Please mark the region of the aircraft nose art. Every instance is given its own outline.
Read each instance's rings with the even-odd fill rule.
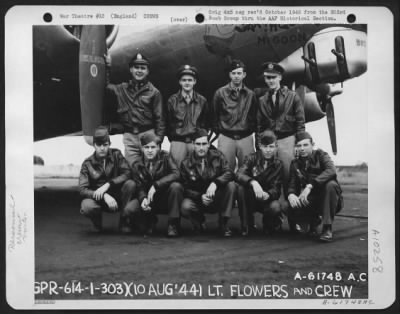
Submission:
[[[104,91],[106,80],[106,73],[104,55],[106,52],[106,31],[104,26],[98,25],[85,25],[82,30],[80,43],[79,62],[79,78],[82,128],[85,140],[88,144],[92,145],[92,136],[95,128],[102,123],[102,118],[104,102]]]
[[[215,24],[217,25],[207,25],[206,32],[204,36],[205,45],[210,52],[217,55],[224,56],[230,54],[231,50],[231,45],[235,37],[235,25],[221,25]]]

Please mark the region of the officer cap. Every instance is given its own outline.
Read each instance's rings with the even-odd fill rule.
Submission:
[[[208,137],[208,133],[207,130],[203,129],[197,129],[195,133],[194,133],[192,138],[194,142],[196,139],[206,136],[204,137]]]
[[[95,129],[95,130],[93,138],[93,142],[98,145],[104,144],[106,143],[110,143],[110,139],[109,134],[107,127],[103,126],[100,126]]]
[[[296,143],[297,143],[305,139],[310,139],[311,142],[313,142],[312,136],[307,132],[305,131],[303,131],[296,134]]]
[[[197,69],[193,66],[187,65],[181,65],[183,66],[179,67],[177,74],[179,80],[183,75],[190,75],[196,79],[197,77],[197,73],[198,73]]]
[[[129,63],[129,68],[130,68],[134,65],[145,65],[149,66],[150,63],[149,62],[148,58],[143,55],[142,53],[138,52],[132,58]]]
[[[230,72],[234,70],[239,68],[243,68],[244,72],[246,69],[245,65],[241,60],[235,59],[231,62],[229,69]]]
[[[144,146],[152,142],[156,142],[154,143],[159,144],[159,140],[158,136],[153,133],[146,133],[140,136],[140,142],[142,146]]]
[[[270,62],[266,62],[262,64],[262,66],[264,73],[269,73],[278,74],[282,75],[284,72],[284,68],[280,65],[278,63]]]
[[[272,144],[276,142],[276,137],[273,131],[271,130],[266,130],[260,134],[260,144],[264,145],[268,145]]]

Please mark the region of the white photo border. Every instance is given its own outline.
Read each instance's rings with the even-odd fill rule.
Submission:
[[[373,302],[365,304],[322,304],[322,300],[314,299],[258,300],[213,300],[209,299],[193,300],[121,300],[57,300],[55,304],[35,304],[34,287],[34,227],[33,166],[32,162],[33,144],[32,25],[49,25],[43,21],[43,13],[51,12],[53,16],[52,24],[133,24],[131,20],[113,20],[108,17],[101,21],[85,19],[59,19],[60,13],[72,13],[93,14],[110,12],[113,8],[109,6],[13,6],[5,17],[5,70],[6,198],[6,282],[7,303],[14,308],[23,309],[179,309],[273,309],[277,308],[294,309],[381,309],[390,306],[395,300],[395,188],[394,105],[394,42],[393,15],[386,7],[334,7],[339,10],[343,9],[356,15],[358,24],[368,24],[368,86],[375,86],[368,89],[368,143],[369,151],[368,197],[369,299]],[[189,24],[197,23],[194,18],[197,13],[206,13],[207,6],[192,6],[179,8],[181,13],[189,17]],[[161,13],[157,23],[164,24],[170,23],[170,16],[178,7],[159,7],[152,7],[150,11]],[[21,244],[15,244],[15,220],[23,223],[22,235],[24,240]],[[377,256],[382,262],[383,272],[372,271],[377,267]],[[347,23],[346,15],[338,17],[338,23]],[[141,12],[145,7],[137,6],[134,11]],[[211,24],[220,24],[213,20]],[[262,7],[272,9],[279,7]],[[378,245],[380,250],[376,251]]]

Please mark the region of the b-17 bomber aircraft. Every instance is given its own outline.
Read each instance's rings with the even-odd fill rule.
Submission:
[[[342,82],[362,75],[367,69],[367,25],[289,24],[237,24],[233,25],[210,24],[179,25],[154,25],[145,27],[136,25],[80,25],[33,26],[34,105],[34,139],[39,140],[82,131],[87,144],[91,144],[93,132],[98,125],[108,123],[113,120],[113,114],[109,109],[105,100],[106,69],[104,56],[107,52],[111,57],[110,81],[114,83],[130,80],[128,61],[139,50],[150,59],[150,79],[166,99],[177,90],[176,69],[183,64],[191,64],[199,69],[198,91],[210,100],[216,89],[227,82],[227,66],[232,59],[241,59],[247,66],[246,84],[260,94],[266,89],[262,77],[261,64],[266,61],[278,62],[285,68],[284,83],[297,92],[304,102],[306,123],[327,117],[333,154],[337,152],[335,121],[332,98],[343,92]]]

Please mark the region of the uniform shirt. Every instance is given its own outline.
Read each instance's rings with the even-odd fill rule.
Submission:
[[[168,100],[167,105],[167,134],[170,141],[178,140],[183,141],[191,141],[191,137],[195,133],[197,128],[209,129],[209,110],[206,98],[196,92],[192,92],[192,98],[189,104],[185,100],[182,93],[179,91],[171,96]]]
[[[213,100],[213,131],[217,133],[229,133],[234,132],[252,134],[256,129],[257,103],[257,99],[253,91],[244,86],[238,91],[232,88],[231,84],[227,84],[216,91]]]
[[[82,165],[79,178],[79,183],[80,195],[85,198],[93,198],[94,191],[96,190],[107,182],[112,186],[121,184],[130,178],[131,174],[129,166],[119,149],[111,149],[110,147],[108,154],[104,160],[104,161],[96,157],[96,153],[85,159]]]
[[[149,81],[138,84],[131,80],[128,84],[125,82],[117,85],[113,84],[108,84],[106,89],[114,93],[117,99],[117,110],[119,122],[124,126],[125,132],[132,132],[136,127],[138,132],[142,132],[152,128],[154,128],[156,134],[162,139],[166,132],[165,117],[161,94],[157,88]]]
[[[261,151],[256,151],[258,152],[253,153],[246,157],[242,166],[238,170],[237,175],[237,179],[239,183],[245,186],[250,186],[250,181],[255,180],[261,185],[262,189],[270,195],[270,200],[275,200],[279,199],[281,192],[281,186],[283,166],[282,162],[276,158],[271,158],[270,160],[266,160],[263,155]]]
[[[181,95],[185,100],[186,102],[187,100],[187,104],[188,102],[189,104],[192,99],[193,98],[194,90],[191,90],[188,94],[186,91],[182,90],[181,91]]]
[[[138,187],[138,195],[139,203],[143,201],[152,185],[157,190],[162,190],[169,186],[172,183],[179,180],[179,170],[177,166],[170,156],[168,152],[161,150],[152,162],[153,164],[151,173],[149,170],[148,161],[146,161],[142,153],[142,157],[133,163],[132,166],[133,180],[137,183]]]
[[[327,153],[320,149],[313,150],[312,154],[306,159],[300,158],[293,160],[290,166],[290,177],[289,181],[288,194],[294,194],[298,195],[307,184],[312,184],[313,186],[312,192],[316,191],[324,184],[331,180],[337,180],[336,170],[332,160]]]
[[[276,92],[276,103],[272,104],[270,92],[268,90],[263,96],[259,98],[259,107],[257,115],[257,131],[260,133],[267,129],[273,130],[279,139],[292,135],[305,130],[305,119],[304,108],[300,98],[295,92],[290,90],[285,85]]]
[[[194,151],[189,154],[187,158],[182,161],[180,168],[181,176],[185,191],[185,196],[200,202],[202,194],[204,194],[211,183],[214,182],[218,187],[223,186],[234,179],[234,175],[231,169],[229,168],[228,163],[222,152],[212,148],[208,152],[204,159],[204,171],[202,171],[202,159],[197,157]]]

